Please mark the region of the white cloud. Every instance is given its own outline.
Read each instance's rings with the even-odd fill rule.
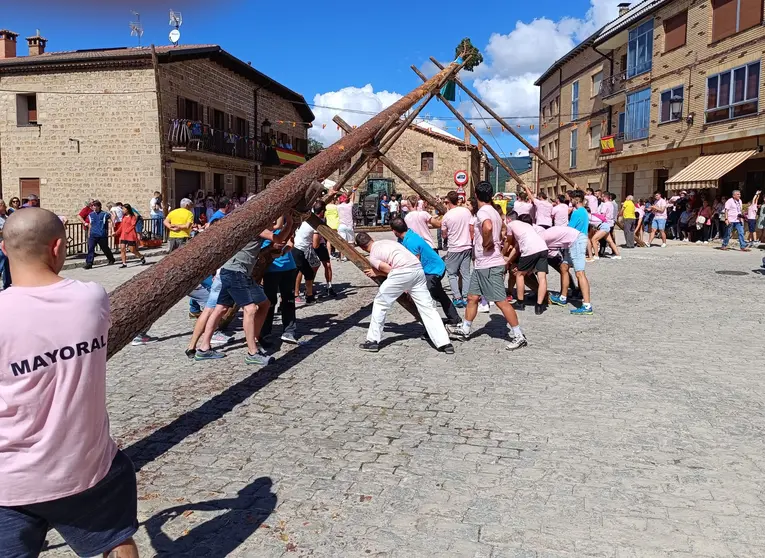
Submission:
[[[514,156],[519,157],[529,156],[529,152],[527,149],[519,148],[514,154]]]
[[[316,106],[312,108],[316,118],[313,124],[313,128],[309,130],[309,136],[328,146],[338,140],[341,134],[332,118],[338,115],[351,125],[358,126],[370,119],[372,115],[367,113],[378,113],[397,101],[403,96],[386,90],[375,92],[371,83],[360,88],[356,87],[346,87],[339,90],[315,95],[313,101]]]
[[[565,17],[557,21],[546,18],[535,19],[530,22],[517,21],[513,30],[506,34],[493,33],[485,50],[487,61],[476,69],[473,85],[482,99],[503,116],[531,116],[539,114],[539,89],[532,84],[543,72],[578,43],[617,16],[619,0],[590,0],[590,7],[583,18]],[[520,124],[524,128],[536,121],[529,119],[512,120],[514,125]],[[481,114],[472,105],[468,109],[472,118]]]

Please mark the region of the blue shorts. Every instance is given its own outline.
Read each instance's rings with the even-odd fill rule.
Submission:
[[[601,223],[598,228],[599,232],[600,231],[610,232],[612,227],[612,226],[607,223]]]
[[[563,257],[563,261],[573,268],[575,272],[584,271],[585,269],[587,245],[589,241],[587,236],[580,233],[576,240],[574,242],[568,249],[564,250]]]
[[[750,233],[755,233],[756,231],[756,219],[748,219],[748,229]]]
[[[664,231],[666,226],[666,219],[660,219],[654,218],[651,225],[653,230]]]
[[[262,288],[259,284],[255,283],[251,276],[245,273],[222,269],[220,275],[221,291],[216,304],[229,307],[235,304],[241,308],[254,304],[258,305],[268,300]]]
[[[25,558],[39,555],[45,542],[49,528],[55,529],[78,556],[98,556],[111,550],[132,537],[138,529],[137,512],[137,492],[135,467],[124,452],[118,451],[106,476],[94,486],[81,493],[48,502],[12,507],[0,507],[0,554],[5,558]]]
[[[222,284],[218,276],[216,276],[213,281],[208,297],[204,306],[207,308],[213,309],[217,304],[218,299],[220,295],[221,291]]]

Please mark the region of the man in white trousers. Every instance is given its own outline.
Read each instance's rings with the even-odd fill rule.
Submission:
[[[378,352],[387,313],[396,300],[405,292],[409,293],[419,312],[430,339],[438,350],[447,354],[453,354],[454,350],[442,320],[438,312],[433,306],[433,302],[427,286],[426,278],[420,261],[402,245],[392,240],[373,240],[367,233],[356,234],[356,245],[369,253],[369,259],[374,269],[367,270],[366,274],[370,277],[386,277],[375,298],[366,342],[360,345],[360,349],[371,352]]]

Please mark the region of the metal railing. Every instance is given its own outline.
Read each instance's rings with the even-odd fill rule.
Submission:
[[[626,90],[626,83],[627,77],[626,72],[621,72],[605,78],[601,81],[600,94],[602,98],[607,98],[623,92]]]
[[[87,254],[88,250],[88,243],[89,231],[79,222],[68,222],[65,226],[67,241],[67,256],[79,256]],[[163,224],[164,218],[160,217],[153,218],[143,218],[143,228],[139,235],[144,242],[148,241],[160,239],[163,243],[166,239],[166,231]],[[109,241],[109,245],[112,250],[116,252],[119,248],[118,243],[110,227]],[[96,253],[99,253],[98,248]]]
[[[224,155],[245,159],[260,161],[265,160],[265,148],[256,138],[244,136],[213,128],[199,121],[180,119],[172,119],[170,123],[170,129],[168,135],[168,139],[171,149],[190,151],[199,151]]]

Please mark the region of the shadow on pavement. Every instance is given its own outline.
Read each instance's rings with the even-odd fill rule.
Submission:
[[[234,551],[246,540],[255,533],[275,509],[278,501],[277,496],[271,490],[274,482],[268,477],[260,477],[240,490],[236,498],[220,499],[182,505],[163,510],[143,523],[157,556],[187,556],[192,554],[212,558],[224,558]],[[182,535],[173,541],[162,528],[177,519],[184,521],[184,526],[167,529],[175,532],[195,520],[194,511],[212,513],[223,512],[213,518],[182,531]]]

